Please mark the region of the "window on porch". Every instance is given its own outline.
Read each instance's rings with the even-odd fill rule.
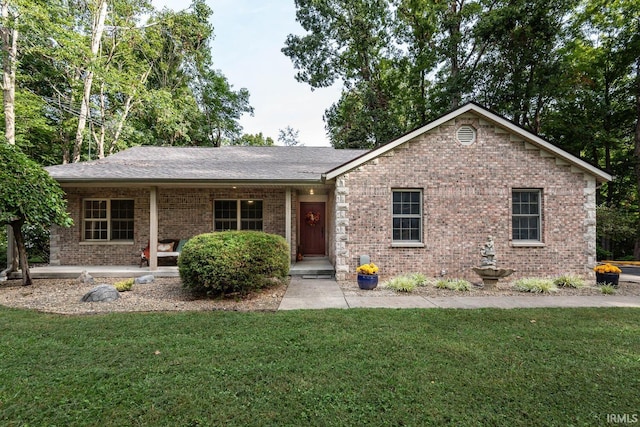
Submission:
[[[134,201],[126,199],[85,199],[83,202],[83,239],[86,241],[129,241],[134,239]]]
[[[214,221],[215,231],[238,230],[246,230],[263,231],[263,202],[260,200],[216,200],[214,203],[214,213],[215,219]]]

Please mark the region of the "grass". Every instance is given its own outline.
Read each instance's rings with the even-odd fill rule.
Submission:
[[[285,425],[333,426],[354,425],[499,425],[522,426],[607,425],[607,414],[637,414],[640,407],[640,310],[619,308],[581,309],[463,310],[317,310],[265,313],[201,312],[60,316],[0,308],[0,426],[34,425],[167,426],[225,425],[258,426]]]
[[[442,289],[447,289],[457,291],[469,291],[471,287],[471,283],[465,280],[461,279],[441,279],[436,282],[435,287]]]
[[[603,284],[599,286],[600,288],[601,293],[607,295],[611,295],[616,294],[616,287],[612,285],[608,284]]]
[[[581,277],[573,275],[563,275],[554,279],[553,284],[558,287],[565,288],[572,288],[577,289],[584,288],[586,285],[585,281]]]
[[[515,281],[513,287],[516,290],[521,292],[540,293],[549,293],[557,291],[557,288],[552,279],[534,278],[524,278]]]

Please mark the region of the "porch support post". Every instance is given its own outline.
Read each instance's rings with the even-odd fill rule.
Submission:
[[[149,270],[157,270],[158,266],[157,255],[158,229],[157,195],[157,187],[150,187],[150,218],[149,225],[150,223],[149,238],[150,243],[149,250]]]
[[[290,254],[292,249],[292,199],[291,188],[286,188],[285,205],[285,237],[290,247]]]

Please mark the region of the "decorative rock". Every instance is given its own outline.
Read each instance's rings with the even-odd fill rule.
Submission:
[[[84,295],[81,300],[83,302],[110,302],[116,300],[120,298],[120,294],[114,286],[106,284],[102,284],[97,286]]]
[[[95,281],[93,277],[85,270],[83,270],[81,274],[77,279],[79,283],[84,284],[91,284],[95,283]]]
[[[134,284],[145,284],[152,283],[154,280],[155,279],[153,275],[146,275],[135,278]]]

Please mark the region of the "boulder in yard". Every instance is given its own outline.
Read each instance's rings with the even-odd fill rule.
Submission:
[[[82,298],[82,302],[110,302],[116,300],[120,298],[120,294],[114,286],[106,284],[102,284],[97,286],[85,294]]]
[[[82,284],[91,284],[95,283],[94,278],[85,270],[83,270],[81,274],[77,279],[78,282]]]
[[[136,278],[135,280],[135,284],[145,284],[152,283],[154,280],[155,279],[153,275],[144,275],[146,276],[141,276]]]

